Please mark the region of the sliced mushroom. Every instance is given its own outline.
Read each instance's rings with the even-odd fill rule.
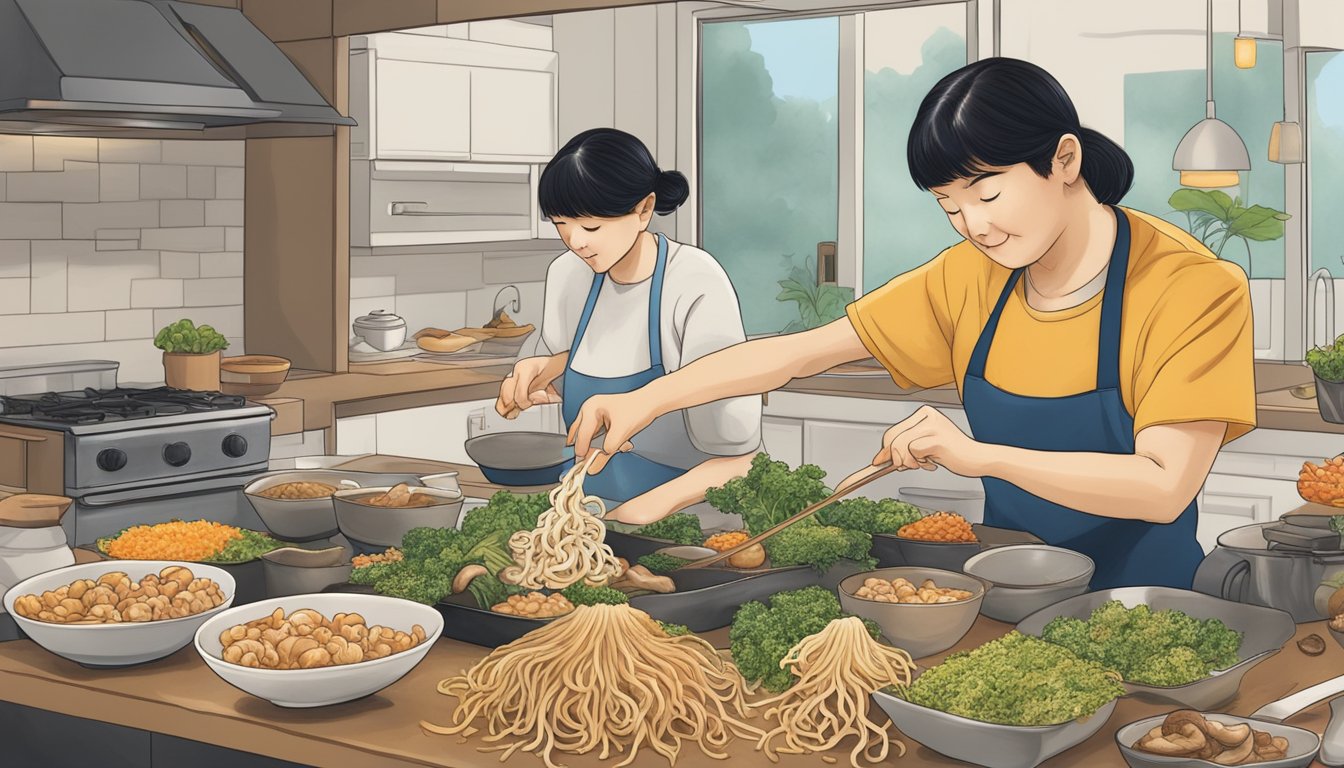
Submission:
[[[671,578],[666,576],[656,576],[644,566],[637,565],[628,569],[617,581],[613,582],[610,586],[619,589],[624,585],[632,589],[645,590],[660,593],[670,593],[676,590],[675,584]]]
[[[470,564],[461,568],[455,576],[451,585],[451,590],[453,594],[458,594],[466,590],[471,581],[480,576],[488,575],[488,570],[484,565],[478,564]]]
[[[1242,723],[1227,725],[1211,719],[1207,721],[1207,733],[1225,747],[1237,747],[1247,740],[1252,738],[1252,730],[1249,725]]]
[[[1145,740],[1140,748],[1149,752],[1169,756],[1190,756],[1204,749],[1207,741],[1203,733],[1193,724],[1185,722],[1178,733],[1168,733],[1155,739]]]
[[[1183,728],[1186,724],[1192,725],[1198,730],[1205,733],[1208,729],[1208,722],[1200,712],[1190,710],[1179,710],[1168,714],[1162,725],[1163,736],[1181,733]]]
[[[1228,749],[1213,759],[1213,762],[1220,765],[1238,765],[1246,761],[1253,754],[1254,748],[1254,740],[1248,736],[1241,744]]]

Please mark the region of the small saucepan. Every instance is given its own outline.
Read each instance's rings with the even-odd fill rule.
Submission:
[[[563,472],[562,468],[567,460],[565,453],[566,436],[562,434],[518,431],[510,431],[476,436],[467,440],[464,445],[465,452],[474,463],[478,465],[486,479],[495,484],[506,486],[547,486],[556,484]]]

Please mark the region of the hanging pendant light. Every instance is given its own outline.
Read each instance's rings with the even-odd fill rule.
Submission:
[[[1181,186],[1205,188],[1236,187],[1240,182],[1240,171],[1250,170],[1249,154],[1243,140],[1231,126],[1217,118],[1213,93],[1213,0],[1208,1],[1206,38],[1206,117],[1189,130],[1178,145],[1173,160],[1173,169],[1180,172]]]
[[[1238,33],[1234,41],[1234,62],[1236,67],[1242,69],[1254,68],[1256,64],[1257,44],[1255,37],[1245,35],[1242,23],[1242,0],[1237,0],[1238,6]]]

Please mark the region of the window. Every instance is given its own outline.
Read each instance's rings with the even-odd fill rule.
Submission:
[[[913,185],[906,165],[905,144],[919,102],[938,79],[966,63],[968,6],[963,2],[948,2],[819,17],[707,20],[699,26],[699,242],[725,266],[740,298],[747,334],[760,335],[813,326],[841,313],[849,292],[816,283],[818,253],[836,253],[838,283],[862,293],[930,259],[959,238],[931,196]],[[809,307],[797,291],[783,292],[779,283],[792,277],[807,284]]]
[[[1332,225],[1339,213],[1340,201],[1344,199],[1344,55],[1335,51],[1306,53],[1306,87],[1308,122],[1307,126],[1308,222],[1309,275],[1325,268],[1333,278],[1344,278],[1344,246],[1339,231]]]

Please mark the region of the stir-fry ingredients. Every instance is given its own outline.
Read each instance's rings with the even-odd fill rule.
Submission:
[[[393,487],[382,493],[376,493],[350,497],[351,501],[365,505],[386,508],[411,508],[432,506],[450,503],[454,500],[419,491],[404,483]]]
[[[654,553],[638,558],[637,563],[645,567],[651,572],[657,574],[664,574],[675,570],[692,561],[659,553]]]
[[[352,558],[352,564],[354,568],[360,568],[377,563],[388,562],[395,562],[403,559],[403,554],[398,548],[390,548],[381,553],[377,553],[365,555],[357,555]]]
[[[937,542],[976,543],[977,538],[969,522],[959,514],[947,512],[937,512],[901,528],[897,533],[901,538]]]
[[[1300,471],[1297,487],[1302,498],[1307,501],[1324,505],[1339,506],[1344,505],[1344,456],[1338,456],[1324,460],[1320,466],[1305,461]]]
[[[1114,600],[1098,606],[1086,621],[1060,616],[1048,623],[1041,634],[1043,639],[1068,649],[1081,658],[1098,663],[1120,674],[1128,682],[1159,686],[1175,686],[1187,684],[1206,677],[1214,670],[1228,668],[1236,663],[1242,635],[1215,619],[1200,620],[1175,610],[1152,611],[1146,604],[1131,609]]]
[[[1116,675],[1096,663],[1080,659],[1062,647],[1013,631],[1007,635],[972,650],[952,653],[940,664],[925,671],[909,687],[893,689],[894,694],[914,704],[983,722],[1022,726],[1056,725],[1090,715],[1113,699],[1126,694]]]
[[[872,538],[868,533],[829,526],[824,526],[809,518],[800,521],[780,531],[765,541],[766,551],[773,567],[809,565],[822,573],[843,559],[850,560],[872,568],[877,562],[870,557]]]
[[[548,596],[539,592],[531,592],[526,595],[512,595],[504,602],[491,607],[492,612],[538,619],[557,617],[571,612],[575,606],[562,594],[556,593]]]
[[[765,689],[777,693],[787,689],[796,681],[790,671],[780,666],[789,650],[807,637],[821,631],[834,620],[845,616],[835,594],[819,585],[797,590],[779,593],[770,598],[769,605],[754,601],[745,604],[735,613],[730,633],[731,653],[746,680],[760,683]],[[880,636],[880,630],[875,623],[864,622],[873,638]]]
[[[859,768],[861,758],[873,763],[884,761],[890,749],[889,721],[880,726],[868,717],[872,692],[892,686],[905,686],[910,683],[914,664],[909,654],[902,650],[883,645],[872,638],[859,617],[835,619],[819,633],[809,636],[790,649],[780,663],[798,680],[786,693],[753,705],[765,711],[765,719],[777,721],[777,725],[760,739],[758,745],[772,761],[777,761],[777,753],[802,754],[829,750],[851,735],[857,738],[849,756],[852,766]],[[905,746],[897,740],[898,755],[905,755]],[[775,747],[776,739],[783,739],[783,746]]]
[[[255,495],[270,499],[283,500],[310,500],[330,497],[337,491],[337,487],[324,483],[308,481],[300,481],[280,484],[258,491]]]
[[[747,541],[751,535],[746,531],[733,531],[714,535],[705,540],[703,546],[714,550],[721,553],[729,550]]]
[[[953,602],[970,599],[973,595],[970,591],[936,586],[938,585],[928,578],[917,587],[907,579],[900,577],[892,581],[876,578],[867,578],[859,589],[853,593],[855,597],[879,602],[931,604]]]
[[[623,571],[610,546],[604,543],[606,528],[602,521],[606,509],[597,497],[583,494],[583,483],[587,468],[587,464],[575,464],[550,493],[551,508],[540,516],[533,530],[516,532],[509,539],[508,546],[515,564],[505,568],[499,575],[501,581],[530,589],[561,589],[580,582],[598,586],[607,584]]]
[[[494,745],[481,751],[502,751],[501,763],[520,749],[539,755],[548,768],[558,768],[557,753],[576,754],[595,752],[600,761],[627,752],[616,768],[633,763],[641,749],[651,749],[674,764],[684,742],[692,742],[711,758],[726,759],[724,749],[733,736],[759,738],[763,732],[747,724],[746,684],[732,663],[723,660],[709,643],[691,634],[671,637],[645,613],[626,606],[583,606],[512,643],[496,649],[463,675],[441,681],[438,690],[459,700],[445,727],[422,721],[421,727],[434,733],[470,736],[484,730],[483,740]]]
[[[348,665],[381,658],[416,647],[428,638],[424,628],[416,623],[409,633],[378,625],[369,626],[359,613],[336,613],[330,621],[320,612],[310,609],[295,610],[287,616],[282,608],[276,608],[270,616],[232,627],[222,632],[218,639],[223,647],[221,658],[228,663],[261,669],[288,670]]]
[[[505,491],[499,491],[490,498],[486,506],[471,511],[464,518],[461,527],[462,534],[472,541],[478,541],[493,533],[504,533],[506,537],[514,532],[534,529],[541,514],[551,507],[548,492],[525,495],[515,494]]]
[[[111,538],[98,540],[99,549],[113,559],[238,563],[254,560],[264,553],[288,545],[260,533],[211,521],[200,520],[191,522],[175,521],[160,524],[134,526]]]
[[[817,513],[817,520],[824,525],[860,531],[870,534],[895,534],[903,527],[921,519],[924,515],[918,508],[908,503],[893,499],[873,500],[860,497],[841,499]]]
[[[760,567],[766,561],[766,552],[763,546],[757,543],[738,552],[729,557],[726,564],[732,567],[748,569]],[[731,550],[745,543],[752,535],[746,531],[733,531],[713,535],[704,542],[704,546],[721,553]]]
[[[168,565],[157,574],[151,573],[134,582],[124,572],[110,572],[102,575],[96,580],[82,579],[39,595],[29,594],[17,597],[14,608],[17,615],[37,621],[67,624],[112,624],[126,622],[146,622],[187,617],[218,607],[227,599],[219,585],[209,578],[196,578],[189,568]]]
[[[352,583],[372,586],[378,593],[432,605],[444,597],[455,592],[454,583],[468,566],[477,565],[484,571],[460,586],[471,593],[479,607],[487,608],[505,601],[516,591],[503,584],[494,574],[513,563],[506,550],[507,533],[497,532],[475,539],[456,529],[416,528],[406,533],[401,546],[402,559],[379,562],[355,568],[349,577]]]
[[[637,530],[638,535],[672,542],[683,545],[699,545],[704,538],[699,519],[695,514],[679,512],[667,516],[663,519],[642,527]]]
[[[1169,757],[1182,757],[1208,761],[1221,765],[1245,765],[1286,758],[1290,744],[1286,738],[1273,736],[1267,732],[1258,730],[1245,723],[1225,723],[1190,710],[1171,712],[1160,725],[1153,728],[1132,746],[1134,750]]]

